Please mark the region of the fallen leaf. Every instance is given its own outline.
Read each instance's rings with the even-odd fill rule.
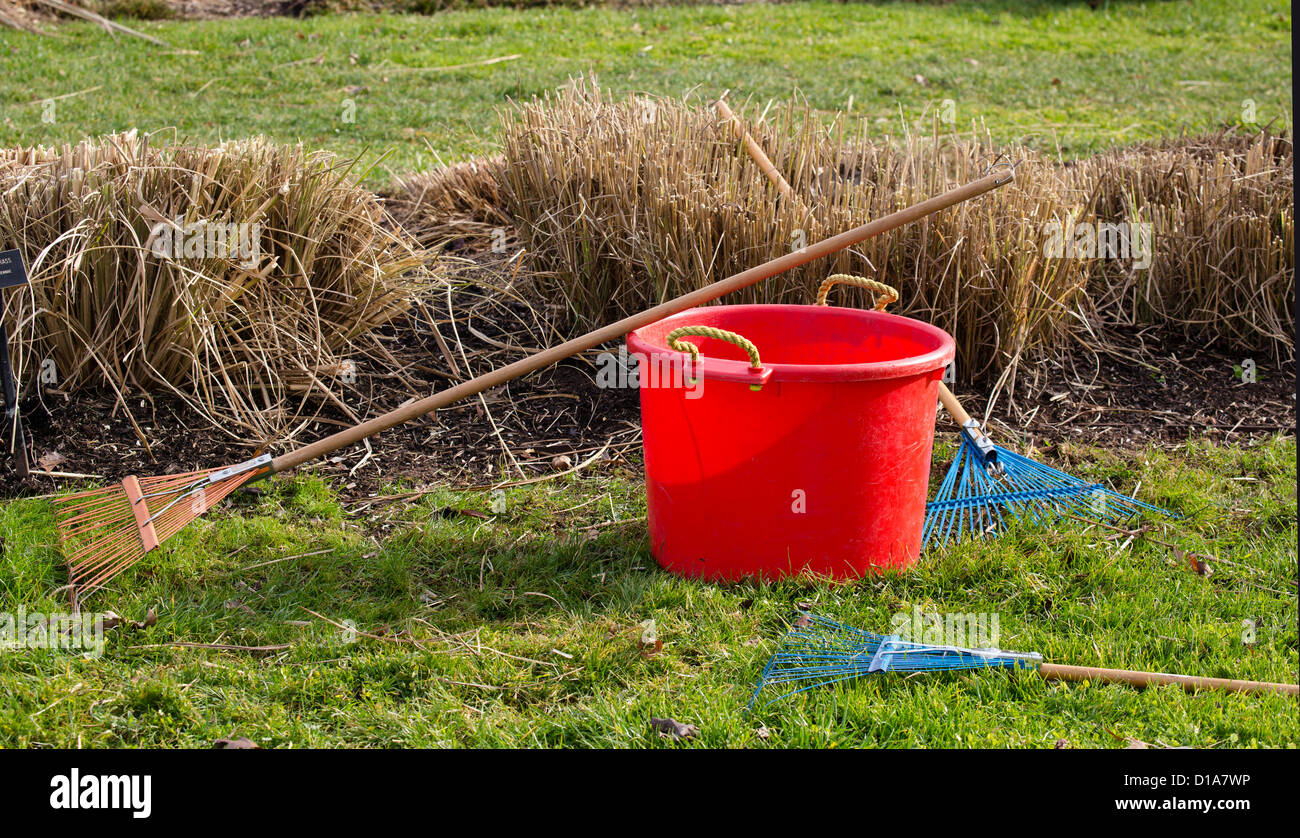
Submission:
[[[44,471],[53,471],[58,466],[66,461],[66,457],[57,451],[45,453],[38,458],[38,463]]]
[[[808,614],[800,614],[793,624],[796,627],[800,628],[812,626],[813,623]]]
[[[567,469],[572,467],[573,463],[572,459],[566,455],[558,455],[551,460],[552,466],[558,470]]]
[[[1211,558],[1208,555],[1185,551],[1176,547],[1171,547],[1172,551],[1176,558],[1180,560],[1185,560],[1197,574],[1203,577],[1209,577],[1214,572],[1207,559]]]
[[[261,749],[261,746],[249,739],[244,737],[233,739],[219,739],[214,742],[212,746],[213,749]]]
[[[256,612],[248,606],[238,599],[228,599],[223,603],[223,607],[227,610],[241,610],[250,615],[256,616]]]
[[[1054,742],[1053,749],[1069,749],[1070,745],[1069,740],[1064,738],[1059,738]]]
[[[765,726],[760,726],[756,732],[756,736],[761,740],[767,740],[770,738],[771,734],[770,730]]]
[[[690,739],[697,735],[699,731],[696,725],[682,723],[670,718],[650,718],[650,725],[656,729],[661,737],[670,737],[675,740]]]
[[[144,620],[138,621],[126,620],[114,612],[110,611],[103,612],[95,620],[96,630],[101,633],[120,626],[135,630],[140,630],[154,626],[157,622],[157,616],[155,610],[151,608],[147,610]]]

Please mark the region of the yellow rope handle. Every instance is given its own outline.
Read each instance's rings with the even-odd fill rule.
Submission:
[[[819,306],[826,306],[828,294],[832,287],[838,284],[847,284],[865,288],[872,291],[878,296],[873,310],[883,311],[885,307],[897,301],[899,297],[898,290],[882,282],[862,276],[843,274],[836,274],[828,277],[820,286],[816,296],[815,304]]]
[[[698,325],[680,327],[669,332],[665,337],[669,346],[676,351],[689,353],[696,364],[699,360],[699,348],[691,342],[677,340],[681,337],[690,335],[713,338],[730,343],[742,349],[749,357],[752,369],[762,369],[758,348],[750,341],[737,333],[707,326]]]

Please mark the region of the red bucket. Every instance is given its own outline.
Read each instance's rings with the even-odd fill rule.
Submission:
[[[876,311],[806,305],[741,305],[694,308],[628,334],[627,343],[638,363],[651,549],[661,566],[676,573],[713,579],[778,578],[807,571],[839,578],[857,578],[874,568],[907,567],[920,552],[937,404],[937,385],[954,354],[954,341],[946,332],[920,321]],[[748,338],[761,354],[758,369],[742,348],[715,337],[684,337],[699,348],[699,362],[669,347],[667,334],[687,325],[727,330]]]

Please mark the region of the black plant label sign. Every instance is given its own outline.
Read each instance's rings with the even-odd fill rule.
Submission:
[[[20,251],[16,249],[0,251],[0,288],[7,288],[27,284],[28,278],[23,260]]]

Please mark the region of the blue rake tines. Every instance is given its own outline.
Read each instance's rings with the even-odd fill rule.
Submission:
[[[910,672],[996,668],[1037,668],[1042,659],[1038,654],[1013,652],[997,649],[977,649],[909,642],[895,635],[881,635],[864,631],[811,614],[802,614],[803,625],[798,624],[790,630],[763,670],[750,702],[752,708],[764,687],[795,687],[764,703],[769,704],[794,694],[871,674],[893,671]]]
[[[934,500],[927,505],[923,534],[923,550],[935,543],[941,546],[967,538],[998,534],[1005,529],[1009,519],[1034,523],[1048,523],[1068,515],[1115,526],[1145,511],[1177,518],[1169,511],[1116,492],[1099,483],[1091,483],[997,446],[993,446],[1001,476],[991,476],[987,463],[991,462],[964,433],[962,445],[942,482]]]

